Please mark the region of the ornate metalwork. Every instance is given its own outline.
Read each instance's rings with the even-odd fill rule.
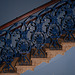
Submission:
[[[19,65],[29,65],[31,61],[31,56],[34,57],[46,57],[46,53],[44,49],[44,48],[47,42],[48,44],[49,42],[49,48],[53,50],[55,49],[57,50],[62,48],[61,43],[60,45],[59,39],[62,39],[61,36],[62,38],[63,36],[63,40],[68,42],[69,41],[73,41],[74,43],[75,39],[74,33],[75,31],[75,15],[73,10],[75,9],[75,1],[72,2],[71,0],[63,0],[57,3],[53,6],[52,7],[48,7],[41,11],[40,11],[39,15],[38,13],[34,15],[32,15],[19,22],[16,23],[11,26],[6,30],[2,30],[0,31],[0,35],[4,34],[5,32],[6,34],[2,36],[0,36],[0,63],[1,63],[5,62],[6,64],[3,68],[3,72],[7,72],[12,70],[10,69],[11,67],[13,72],[14,70],[14,68],[11,63],[15,60],[12,60],[17,57],[19,57]],[[21,25],[21,27],[16,29],[17,25],[18,26]],[[30,54],[29,57],[26,55]],[[10,30],[14,29],[14,31],[12,31]]]
[[[15,71],[14,67],[11,65],[13,64],[11,64],[14,59],[13,59],[15,56],[15,51],[12,45],[12,38],[11,33],[9,28],[8,32],[7,30],[6,33],[5,37],[1,37],[1,41],[5,43],[4,44],[1,48],[1,55],[2,61],[4,61],[6,65],[3,67],[3,72],[11,72]],[[11,68],[13,69],[10,69]]]

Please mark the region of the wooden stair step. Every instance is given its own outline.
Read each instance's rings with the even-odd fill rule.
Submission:
[[[47,54],[47,58],[52,58],[59,54],[64,55],[63,53],[65,52],[61,50],[51,50],[48,48],[46,48],[47,52],[46,50]]]
[[[32,65],[37,66],[41,64],[43,62],[49,63],[50,58],[31,58],[32,62]]]
[[[24,66],[17,65],[15,66],[17,69],[17,73],[21,74],[22,73],[26,72],[28,70],[34,71],[34,68],[37,66],[26,66],[22,65]]]
[[[73,47],[75,47],[75,42],[62,42],[62,50],[65,50],[66,51]]]

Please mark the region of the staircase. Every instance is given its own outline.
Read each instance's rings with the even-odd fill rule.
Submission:
[[[75,47],[75,15],[73,9],[74,11],[75,5],[75,1],[71,0],[53,0],[49,2],[21,16],[1,26],[0,27],[0,75],[21,75],[19,74],[23,73],[28,70],[34,71],[34,68],[39,65],[43,62],[49,63],[50,60],[54,57],[59,54],[64,55],[64,53],[68,50],[73,47]]]

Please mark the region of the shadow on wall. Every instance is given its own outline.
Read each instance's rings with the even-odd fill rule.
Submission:
[[[35,68],[34,71],[31,71],[29,70],[22,74],[20,75],[75,75],[75,57],[74,59],[75,55],[75,47],[72,47],[71,49],[66,52],[64,56],[60,55],[60,54],[50,60],[50,63],[47,64],[44,62]]]

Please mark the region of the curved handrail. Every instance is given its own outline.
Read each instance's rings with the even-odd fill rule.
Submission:
[[[25,14],[24,14],[21,16],[5,24],[1,26],[0,25],[0,30],[4,29],[17,22],[33,14],[47,7],[56,3],[57,2],[62,1],[60,0],[53,0],[41,6],[36,8],[37,9],[34,9],[31,11]]]

